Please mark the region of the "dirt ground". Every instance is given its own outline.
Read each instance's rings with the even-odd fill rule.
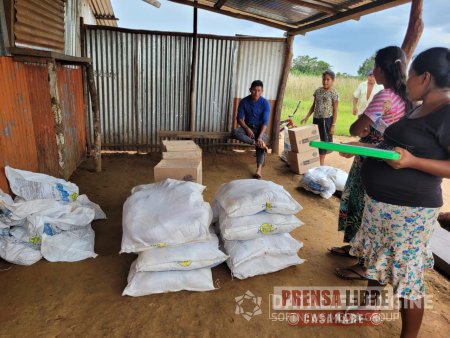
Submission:
[[[217,290],[203,293],[185,291],[134,298],[121,296],[131,262],[136,258],[134,254],[120,254],[122,207],[133,186],[153,182],[153,166],[161,159],[159,154],[147,155],[122,155],[103,158],[103,173],[94,173],[90,162],[83,163],[71,178],[90,199],[101,205],[109,219],[94,222],[93,227],[96,233],[95,251],[100,255],[96,258],[74,263],[51,263],[43,260],[29,267],[15,266],[7,271],[0,272],[0,337],[50,336],[71,337],[130,337],[153,336],[226,337],[285,337],[305,335],[316,337],[398,337],[400,332],[400,320],[370,327],[293,327],[282,321],[270,320],[269,297],[275,286],[325,286],[366,285],[361,281],[343,281],[334,276],[334,268],[355,263],[352,259],[327,255],[327,247],[341,244],[342,236],[337,230],[338,197],[326,200],[307,192],[295,189],[301,176],[290,173],[286,164],[274,155],[269,155],[264,171],[264,178],[283,185],[304,208],[298,216],[305,224],[291,234],[305,244],[298,254],[307,261],[303,264],[274,273],[244,280],[232,279],[227,265],[223,264],[213,269],[213,277]],[[228,152],[205,152],[203,159],[203,184],[207,186],[204,200],[211,201],[220,184],[236,179],[249,177],[254,169],[254,158],[251,153],[239,154]],[[433,295],[434,309],[425,311],[420,337],[447,337],[450,330],[450,281],[432,269],[427,273],[426,284],[428,293]],[[242,295],[248,290],[262,298],[262,314],[248,321],[235,313],[235,297]],[[326,164],[348,170],[351,164],[351,160],[330,154]],[[448,179],[445,183],[445,210],[450,210],[450,185]]]

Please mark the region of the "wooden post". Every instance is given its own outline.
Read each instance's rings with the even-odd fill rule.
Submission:
[[[194,8],[193,25],[193,35],[192,58],[191,70],[190,93],[190,107],[189,111],[190,111],[189,125],[190,131],[195,131],[196,102],[196,91],[197,69],[197,15],[198,15],[196,6]],[[194,2],[197,3],[197,1]]]
[[[402,44],[402,48],[406,55],[406,63],[409,63],[413,55],[415,48],[416,48],[422,34],[424,26],[422,19],[423,0],[412,0],[409,21],[408,27],[405,36],[404,40]]]
[[[101,172],[102,168],[101,157],[101,128],[100,119],[99,104],[97,92],[95,84],[93,68],[92,63],[86,65],[88,85],[90,95],[91,99],[91,103],[93,115],[94,141],[94,147],[93,152],[95,167],[96,172]]]
[[[292,60],[294,35],[290,35],[289,32],[285,43],[285,56],[283,68],[276,99],[276,103],[274,113],[275,114],[273,119],[271,141],[272,153],[279,154],[279,127],[282,107],[285,90],[290,69]]]
[[[58,175],[63,178],[67,179],[65,171],[65,159],[66,157],[64,153],[65,149],[64,123],[59,96],[57,78],[57,67],[54,59],[48,62],[48,76],[50,92],[51,102],[51,109],[54,116],[55,124],[55,131],[56,141],[58,153]]]

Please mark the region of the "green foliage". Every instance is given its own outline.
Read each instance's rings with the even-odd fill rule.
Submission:
[[[372,56],[366,59],[359,68],[357,72],[359,76],[363,78],[367,76],[367,73],[368,71],[373,69],[374,68],[375,60],[375,55],[372,55]]]
[[[316,57],[311,57],[307,55],[301,55],[293,59],[292,65],[291,69],[295,72],[306,74],[315,75],[321,75],[325,71],[331,69],[331,65],[324,61],[320,60]]]
[[[284,120],[293,113],[299,100],[301,100],[300,106],[293,119],[296,125],[300,126],[301,119],[305,117],[311,107],[313,100],[313,93],[317,88],[322,86],[322,80],[321,76],[316,76],[300,74],[296,71],[292,71],[289,75],[283,102],[281,120]],[[360,83],[360,79],[353,77],[345,77],[337,76],[334,85],[339,94],[339,100],[338,115],[335,134],[349,136],[349,126],[357,119],[352,113],[352,108],[353,92]],[[312,123],[312,115],[308,123]]]

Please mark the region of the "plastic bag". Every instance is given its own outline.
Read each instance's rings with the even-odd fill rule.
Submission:
[[[128,280],[128,284],[121,295],[125,296],[126,295],[136,297],[158,293],[175,292],[183,290],[194,291],[209,291],[215,289],[213,283],[211,269],[207,268],[193,270],[183,271],[146,272],[138,272],[136,269],[136,260],[131,265],[127,280]]]
[[[70,182],[44,174],[16,169],[6,166],[5,169],[5,173],[10,185],[10,187],[14,194],[23,198],[28,201],[39,199],[50,199],[66,201],[67,202],[76,200],[79,194],[79,190],[78,186]]]
[[[14,264],[23,265],[31,265],[39,261],[42,257],[41,253],[38,246],[34,246],[26,243],[21,242],[15,238],[11,236],[2,236],[0,239],[0,257],[9,262]]]
[[[253,215],[264,210],[269,213],[286,214],[295,214],[302,210],[301,205],[281,186],[270,181],[249,179],[242,179],[240,180],[235,180],[221,186],[216,194],[215,198],[226,214],[230,217],[236,217]]]

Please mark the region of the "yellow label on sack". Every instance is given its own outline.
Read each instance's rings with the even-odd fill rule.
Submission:
[[[78,197],[78,194],[74,192],[75,193],[70,194],[69,198],[71,201],[75,201]]]
[[[167,246],[167,243],[163,242],[161,242],[154,245],[158,248],[163,248]]]
[[[181,266],[186,267],[190,266],[192,262],[192,260],[188,260],[184,261],[180,261],[178,262]]]
[[[272,206],[270,202],[266,202],[265,208],[267,209],[265,210],[271,210],[272,208]]]
[[[274,231],[275,230],[273,226],[273,225],[266,223],[265,223],[261,225],[259,229],[262,234],[264,234],[264,235]]]
[[[39,236],[34,236],[30,238],[29,242],[33,244],[41,244],[41,240]]]

